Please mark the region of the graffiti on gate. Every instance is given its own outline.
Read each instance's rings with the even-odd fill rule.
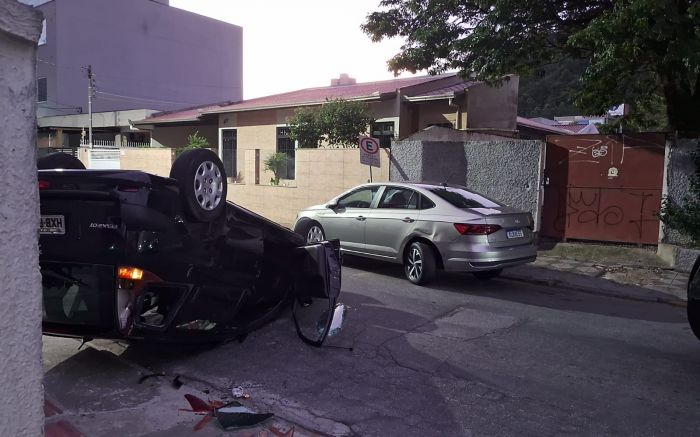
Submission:
[[[558,205],[553,228],[575,239],[577,229],[581,229],[588,235],[592,228],[619,227],[620,234],[634,234],[635,238],[640,240],[649,239],[654,240],[658,233],[658,206],[660,202],[661,190],[655,190],[649,189],[634,191],[600,187],[567,187],[565,196],[554,196],[561,200]]]

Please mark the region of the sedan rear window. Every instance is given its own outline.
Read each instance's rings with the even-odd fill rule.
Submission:
[[[480,195],[460,188],[444,187],[437,187],[433,188],[430,188],[429,191],[458,208],[490,208],[499,207],[500,205]]]

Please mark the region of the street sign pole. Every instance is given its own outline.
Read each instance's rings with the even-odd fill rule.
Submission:
[[[362,137],[359,139],[360,153],[360,163],[369,166],[369,182],[373,182],[372,169],[373,166],[380,167],[380,142],[378,139],[370,137]]]

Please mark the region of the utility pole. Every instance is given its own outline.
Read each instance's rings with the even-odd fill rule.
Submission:
[[[87,69],[88,79],[88,101],[89,123],[89,145],[91,149],[93,146],[93,130],[92,107],[92,100],[94,92],[94,77],[92,73],[92,68],[89,64]]]

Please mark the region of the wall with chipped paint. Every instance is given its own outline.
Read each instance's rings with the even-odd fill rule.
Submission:
[[[38,220],[39,212],[36,170],[36,85],[35,81],[37,41],[42,27],[41,14],[13,0],[0,0],[0,148],[2,155],[0,162],[0,266],[1,283],[0,288],[0,348],[4,357],[0,362],[0,385],[3,391],[0,401],[0,436],[33,437],[43,435],[43,400],[41,346],[41,283],[38,265]]]
[[[445,182],[462,185],[514,207],[531,212],[539,229],[540,216],[543,194],[541,189],[542,171],[544,163],[545,143],[538,141],[505,139],[490,141],[397,141],[392,144],[392,155],[390,173],[390,181],[420,181]]]
[[[464,149],[466,156],[467,166],[466,183],[467,187],[511,206],[531,213],[535,220],[535,228],[539,231],[541,207],[543,203],[542,182],[545,152],[545,142],[530,140],[506,140],[504,141],[472,141],[465,143]]]
[[[676,203],[682,203],[683,199],[690,194],[690,180],[695,172],[695,168],[692,157],[693,152],[697,150],[700,143],[700,139],[668,139],[666,145],[665,167],[663,196]],[[662,225],[661,236],[660,241],[664,243],[682,245],[690,243],[690,239],[680,234],[679,232]]]

